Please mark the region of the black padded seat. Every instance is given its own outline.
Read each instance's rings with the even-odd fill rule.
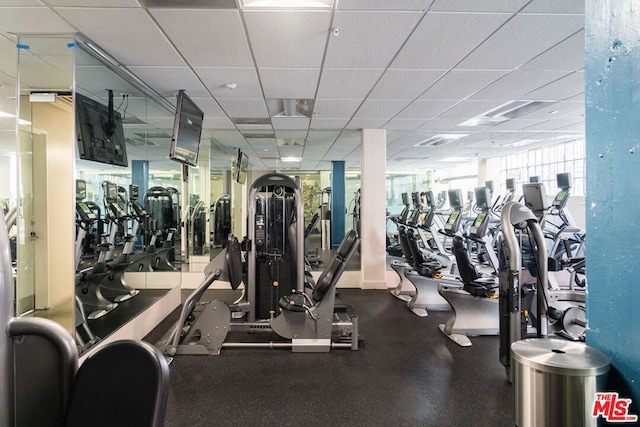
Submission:
[[[419,233],[413,230],[409,230],[407,234],[407,239],[409,247],[413,260],[413,264],[412,266],[418,274],[427,277],[432,277],[445,267],[438,262],[428,260],[423,254],[418,245],[418,242],[420,238]]]
[[[464,285],[463,289],[474,296],[481,297],[488,297],[494,294],[499,286],[495,278],[491,277],[483,277],[477,270],[471,261],[470,257],[466,248],[462,237],[456,235],[453,238],[453,251],[461,278]]]
[[[169,368],[167,360],[156,348],[145,342],[129,340],[123,340],[107,344],[88,357],[76,374],[64,426],[68,427],[83,426],[101,427],[114,426],[159,427],[163,425],[169,388]]]

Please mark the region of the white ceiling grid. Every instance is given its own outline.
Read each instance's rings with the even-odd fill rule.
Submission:
[[[184,89],[205,112],[205,135],[215,140],[218,147],[241,148],[250,152],[252,167],[326,168],[332,160],[346,160],[348,168],[359,166],[360,128],[386,128],[389,169],[435,168],[444,166],[439,160],[452,156],[488,158],[518,149],[504,144],[532,138],[552,141],[557,132],[581,134],[584,128],[584,0],[341,0],[333,8],[322,10],[260,10],[190,8],[187,0],[178,8],[146,7],[144,0],[1,0],[0,5],[0,85],[14,73],[13,64],[2,60],[13,48],[17,34],[82,32],[173,104],[178,90]],[[462,122],[513,100],[552,101],[539,110],[491,127],[461,127]],[[308,99],[314,102],[312,117],[270,117],[266,99]],[[246,128],[230,119],[262,119],[266,124],[248,126],[262,133],[274,133],[279,138],[306,139],[304,146],[278,146],[274,138],[246,138]],[[442,147],[413,147],[416,143],[442,132],[457,132],[468,136]],[[172,128],[171,117],[153,117],[148,124],[167,133]],[[94,85],[82,89],[95,94],[110,84],[108,76],[100,73]],[[276,158],[285,155],[303,156],[300,163],[284,164]],[[55,70],[55,57],[48,60]]]

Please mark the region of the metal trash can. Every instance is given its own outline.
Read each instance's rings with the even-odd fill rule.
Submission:
[[[592,416],[593,404],[596,391],[602,391],[610,365],[609,357],[603,353],[582,343],[550,338],[544,339],[535,338],[514,342],[511,347],[512,364],[515,393],[515,425],[519,427],[540,426],[597,426],[597,419]]]

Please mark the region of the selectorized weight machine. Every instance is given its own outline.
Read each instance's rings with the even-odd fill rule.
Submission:
[[[244,347],[291,348],[293,352],[327,352],[336,347],[358,349],[357,316],[348,316],[346,308],[336,305],[335,286],[351,256],[358,248],[359,240],[355,231],[348,232],[334,258],[315,283],[305,269],[303,207],[300,181],[281,174],[267,174],[257,179],[249,189],[248,237],[241,245],[235,237],[229,236],[225,249],[205,267],[205,277],[202,283],[185,301],[178,323],[158,345],[164,354],[170,356],[181,354],[218,355],[223,347]],[[203,302],[204,292],[217,280],[228,280],[234,290],[244,284],[243,294],[233,305],[217,300]],[[231,342],[229,332],[272,332],[270,341],[242,340]]]

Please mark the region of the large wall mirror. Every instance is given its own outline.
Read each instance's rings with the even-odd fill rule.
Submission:
[[[200,205],[209,206],[209,152],[201,156],[204,166],[187,168],[169,158],[176,104],[157,95],[133,76],[122,75],[108,60],[96,54],[79,35],[23,37],[19,39],[18,72],[20,123],[18,133],[17,153],[0,156],[17,178],[17,201],[12,203],[11,178],[2,189],[3,211],[17,206],[17,314],[48,317],[59,322],[78,338],[78,345],[81,352],[104,339],[179,285],[191,255],[208,256],[208,220],[202,231],[192,222],[200,194],[207,195]],[[196,238],[189,235],[194,229],[201,233]]]

